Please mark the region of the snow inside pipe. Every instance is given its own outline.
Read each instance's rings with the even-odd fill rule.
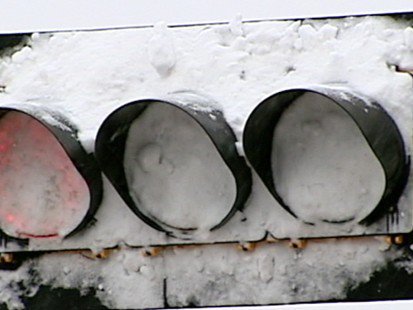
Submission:
[[[242,208],[251,191],[251,173],[243,158],[238,155],[235,144],[236,138],[216,104],[202,96],[188,92],[180,92],[169,96],[166,100],[140,100],[125,105],[112,113],[104,122],[99,130],[95,146],[97,158],[104,172],[127,204],[141,219],[154,228],[176,237],[191,238],[193,234],[218,228],[225,224],[237,210]]]
[[[70,124],[54,111],[46,110],[38,106],[30,107],[17,105],[0,108],[0,227],[4,238],[11,237],[21,239],[46,238],[62,238],[76,232],[85,226],[93,216],[102,199],[102,185],[101,174],[97,164],[85,151],[76,138],[76,131]]]
[[[355,221],[367,225],[384,215],[397,210],[397,203],[406,185],[409,172],[410,158],[406,155],[403,139],[394,121],[379,104],[344,88],[317,87],[309,89],[293,89],[274,94],[260,103],[250,116],[245,127],[243,139],[245,154],[251,164],[273,196],[289,213],[309,224],[320,222],[336,224]]]

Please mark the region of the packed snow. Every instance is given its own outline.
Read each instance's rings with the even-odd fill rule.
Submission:
[[[152,65],[156,70],[160,77],[166,78],[169,74],[170,75],[176,61],[175,49],[171,33],[169,32],[166,24],[162,22],[154,25],[154,35],[150,40],[148,46],[148,54],[149,60]]]
[[[389,248],[382,240],[365,239],[361,240],[326,240],[322,242],[312,242],[303,250],[289,248],[286,243],[260,244],[255,251],[249,252],[237,251],[235,245],[214,245],[183,248],[175,247],[166,249],[156,257],[143,257],[141,250],[124,248],[115,251],[107,260],[93,260],[81,254],[67,253],[63,255],[59,253],[46,254],[39,259],[28,260],[17,272],[0,271],[0,301],[6,303],[10,309],[25,309],[20,296],[34,296],[41,285],[49,285],[53,287],[76,288],[85,293],[94,288],[101,303],[111,309],[154,308],[192,306],[192,307],[220,305],[287,303],[337,299],[345,298],[349,289],[369,280],[373,272],[384,267],[391,258],[402,255],[401,251]],[[19,283],[24,287],[19,289]],[[410,261],[406,263],[411,267]]]
[[[224,115],[240,141],[245,123],[251,111],[265,98],[281,90],[312,84],[344,86],[379,102],[400,127],[409,155],[412,149],[412,76],[395,69],[413,69],[412,30],[410,20],[391,17],[352,17],[330,20],[278,21],[244,23],[238,18],[230,24],[170,28],[166,27],[89,32],[73,32],[33,34],[28,44],[12,55],[0,58],[0,102],[35,102],[61,110],[79,129],[79,137],[86,149],[93,152],[93,141],[101,123],[112,111],[124,104],[138,99],[163,98],[169,93],[187,89],[209,94],[222,104]],[[338,240],[310,241],[307,249],[295,250],[279,244],[264,245],[253,252],[238,252],[229,245],[190,246],[167,251],[159,257],[142,259],[135,250],[122,249],[106,261],[93,261],[75,254],[50,254],[27,263],[16,272],[1,271],[0,298],[12,308],[22,307],[17,282],[29,283],[31,266],[43,276],[36,283],[49,283],[55,286],[86,288],[90,286],[101,288],[96,295],[111,308],[162,307],[164,293],[170,306],[190,305],[284,303],[345,297],[349,287],[368,280],[373,272],[400,256],[399,252],[386,249],[386,243],[370,238],[355,240]],[[203,242],[261,240],[267,233],[280,238],[388,233],[384,219],[370,226],[306,225],[291,217],[272,198],[257,177],[253,174],[253,192],[244,210],[217,231],[204,236]],[[141,222],[123,203],[109,183],[105,182],[105,199],[96,216],[97,221],[94,226],[58,244],[37,246],[30,242],[30,249],[88,247],[97,249],[110,245],[139,245],[179,243],[178,239],[172,240]],[[412,185],[410,181],[399,206],[399,221],[390,227],[391,232],[411,231]],[[160,149],[153,145],[147,152],[156,153]],[[237,148],[242,151],[242,145],[238,141]],[[28,293],[35,295],[36,287]]]
[[[125,148],[125,155],[124,164],[126,176],[131,193],[136,205],[144,213],[170,227],[185,229],[209,229],[220,223],[229,212],[234,204],[236,193],[235,179],[226,165],[204,129],[188,114],[175,106],[161,103],[151,103],[132,124],[129,130]]]
[[[274,130],[272,158],[273,177],[275,186],[283,200],[299,218],[312,223],[321,221],[334,222],[340,222],[354,220],[361,220],[371,212],[378,204],[383,194],[386,182],[384,172],[381,165],[368,144],[357,125],[345,111],[330,99],[317,93],[307,92],[294,101],[282,115]]]

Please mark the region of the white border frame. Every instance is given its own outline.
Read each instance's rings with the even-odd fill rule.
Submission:
[[[256,20],[304,18],[311,17],[326,17],[356,15],[413,12],[413,0],[377,0],[373,1],[335,0],[193,0],[63,0],[56,1],[50,0],[0,0],[0,33],[32,32],[83,29],[94,29],[145,26],[149,26],[159,21],[163,21],[170,25],[183,25],[228,22],[239,14],[247,21]]]

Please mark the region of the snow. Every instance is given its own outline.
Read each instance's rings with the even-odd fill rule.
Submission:
[[[299,218],[307,222],[314,223],[322,221],[339,222],[352,220],[359,221],[368,215],[378,204],[384,192],[386,182],[383,169],[356,124],[345,111],[330,99],[319,94],[307,92],[294,101],[282,115],[275,128],[273,141],[272,162],[273,176],[275,187],[283,200]]]
[[[288,249],[285,244],[261,244],[252,252],[237,251],[224,245],[217,245],[199,248],[197,253],[185,249],[171,253],[165,253],[165,258],[167,274],[168,301],[172,307],[181,307],[191,302],[193,306],[251,304],[265,304],[274,303],[275,299],[279,303],[302,302],[314,300],[325,300],[331,298],[340,298],[344,297],[346,289],[354,283],[362,282],[368,279],[372,271],[385,263],[384,254],[379,250],[380,241],[364,240],[364,246],[357,242],[332,240],[321,243],[313,242],[303,250]],[[357,256],[357,264],[351,261]]]
[[[19,294],[25,294],[17,286],[16,282],[31,283],[31,294],[35,295],[40,285],[50,285],[54,287],[77,288],[81,291],[86,291],[92,287],[100,288],[96,294],[102,303],[110,308],[122,309],[139,308],[164,308],[164,292],[170,307],[215,305],[286,303],[345,298],[348,288],[368,280],[373,271],[385,266],[389,257],[400,257],[400,252],[394,249],[386,249],[382,240],[365,239],[363,240],[328,240],[310,243],[304,250],[291,249],[285,243],[261,244],[252,252],[237,251],[234,245],[212,245],[201,247],[172,247],[163,251],[160,255],[153,257],[144,257],[139,249],[122,248],[114,251],[107,259],[101,260],[91,259],[82,254],[70,253],[52,253],[43,255],[40,259],[29,260],[16,272],[1,271],[0,292],[0,300],[7,303],[11,309],[19,309]]]
[[[46,236],[63,237],[76,228],[83,219],[89,208],[90,197],[87,185],[80,174],[73,165],[65,151],[55,138],[40,122],[29,116],[20,112],[10,111],[0,118],[0,169],[1,173],[0,184],[1,193],[0,212],[0,225],[2,230],[14,237]]]
[[[154,34],[149,41],[148,48],[148,52],[149,60],[152,65],[156,70],[160,77],[167,77],[171,72],[174,66],[176,61],[175,48],[173,42],[171,31],[170,31],[165,23],[158,23],[154,25]]]
[[[0,104],[34,102],[63,112],[79,129],[80,140],[89,151],[93,151],[93,141],[101,123],[112,111],[126,103],[141,99],[165,98],[171,93],[187,89],[212,96],[221,104],[225,117],[240,141],[248,114],[265,98],[284,89],[317,84],[346,87],[375,100],[384,107],[397,123],[406,143],[406,151],[411,155],[412,127],[411,74],[396,71],[396,67],[413,68],[413,58],[409,40],[410,21],[389,17],[363,17],[326,20],[274,21],[240,24],[239,18],[230,24],[183,27],[163,30],[173,41],[175,60],[170,62],[166,47],[169,39],[154,40],[154,29],[132,29],[89,32],[42,33],[33,35],[26,49],[13,56],[4,56],[0,61],[0,84],[5,86],[0,95]],[[190,305],[282,303],[344,298],[349,287],[368,280],[373,272],[400,256],[400,252],[373,238],[338,240],[311,240],[306,249],[291,249],[283,242],[269,244],[262,242],[254,252],[235,251],[235,244],[212,244],[217,242],[262,240],[267,235],[282,238],[394,233],[412,230],[412,185],[411,180],[401,200],[399,222],[386,229],[386,218],[368,227],[357,225],[344,226],[324,224],[310,226],[294,219],[279,206],[254,173],[252,194],[244,210],[238,213],[223,227],[191,241],[208,245],[171,247],[155,258],[141,257],[138,250],[123,247],[186,243],[182,240],[169,238],[141,222],[126,206],[106,179],[104,183],[105,195],[103,203],[97,214],[94,226],[61,242],[30,242],[28,249],[92,248],[95,252],[104,247],[119,245],[123,248],[105,261],[96,261],[71,253],[53,253],[26,263],[16,272],[1,271],[0,299],[15,307],[19,306],[18,289],[8,284],[20,280],[30,282],[29,266],[36,268],[42,276],[36,283],[50,283],[57,286],[86,288],[90,286],[100,287],[98,297],[112,308],[162,307],[164,290],[170,306]],[[157,59],[148,51],[156,44],[166,59]],[[143,165],[149,167],[156,163],[143,156]],[[154,154],[162,149],[152,145],[146,152]],[[5,251],[22,250],[10,242]],[[238,142],[237,146],[242,152],[242,144]]]
[[[148,259],[139,254],[136,250],[124,249],[122,251],[116,252],[107,260],[96,260],[88,258],[81,254],[68,253],[64,255],[57,253],[47,255],[39,260],[31,260],[27,262],[16,272],[1,271],[0,292],[0,301],[7,304],[9,309],[26,309],[17,295],[25,293],[18,289],[19,282],[31,287],[29,295],[35,295],[41,285],[49,285],[53,287],[76,288],[85,293],[94,286],[97,290],[97,297],[102,300],[103,304],[110,308],[122,309],[139,308],[158,308],[163,306],[162,291],[163,280],[162,275],[162,257]]]
[[[231,209],[236,197],[236,187],[234,178],[231,172],[222,160],[220,155],[205,131],[190,115],[174,106],[160,103],[151,103],[132,124],[129,130],[125,148],[125,157],[124,162],[126,178],[133,198],[138,208],[142,208],[143,213],[166,225],[182,229],[201,229],[208,230],[221,222]]]
[[[204,112],[209,113],[210,118],[217,119],[213,112],[222,113],[223,107],[222,105],[207,94],[198,91],[190,90],[181,90],[169,94],[164,98],[166,101],[174,103],[178,105],[182,105],[188,107],[192,109],[196,112]]]
[[[166,29],[161,22],[153,29],[144,28],[90,32],[73,32],[33,34],[28,46],[15,64],[12,55],[3,57],[0,63],[0,85],[5,85],[5,91],[0,94],[0,103],[31,103],[59,110],[79,129],[78,135],[87,151],[92,152],[94,139],[101,123],[115,109],[126,103],[142,99],[168,99],[204,111],[222,110],[227,121],[241,142],[245,123],[250,113],[264,98],[284,89],[316,84],[345,88],[377,101],[397,123],[405,141],[407,154],[411,153],[412,126],[411,77],[408,73],[397,72],[394,68],[402,64],[408,68],[411,52],[406,43],[406,33],[410,27],[407,21],[388,17],[369,17],[326,20],[284,21],[241,23],[239,17],[227,25],[196,26]],[[216,232],[197,235],[196,242],[218,242],[238,240],[260,240],[268,233],[279,238],[371,234],[409,231],[411,227],[412,185],[408,185],[399,205],[399,221],[386,228],[386,218],[367,227],[358,224],[305,226],[285,212],[268,193],[257,176],[253,173],[253,191],[244,210]],[[72,247],[100,247],[124,242],[131,245],[164,244],[167,240],[131,214],[117,197],[107,184],[105,199],[96,216],[97,221],[92,230],[85,231],[82,237],[66,240],[64,245],[52,243],[40,245],[47,248]],[[175,59],[167,75],[159,75],[156,65],[170,64],[168,51],[172,39]],[[127,226],[117,230],[110,228],[112,222],[122,221]],[[160,52],[158,61],[150,51],[154,45]],[[243,155],[242,144],[238,141],[236,146]],[[39,248],[34,242],[29,248]]]

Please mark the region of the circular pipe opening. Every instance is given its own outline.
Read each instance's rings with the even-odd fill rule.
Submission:
[[[309,224],[324,222],[337,224],[354,221],[368,224],[381,216],[397,203],[407,181],[409,161],[405,153],[403,141],[395,123],[390,117],[378,104],[354,94],[346,90],[319,87],[312,89],[294,89],[278,93],[261,102],[249,117],[244,133],[244,148],[248,159],[276,200],[291,214]]]
[[[96,143],[96,153],[103,170],[130,208],[148,224],[157,229],[177,237],[188,238],[195,232],[215,229],[225,224],[244,204],[251,190],[251,174],[243,159],[237,154],[235,146],[235,136],[220,111],[205,107],[201,109],[195,105],[187,104],[179,104],[179,96],[172,100],[144,100],[131,103],[122,107],[111,114],[104,122],[99,131]]]
[[[185,112],[172,106],[159,103],[155,103],[148,106],[138,118],[131,124],[126,142],[124,163],[127,182],[132,197],[142,212],[168,226],[185,230],[193,230],[203,228],[211,228],[220,222],[230,211],[236,196],[236,184],[232,174],[221,158],[211,141],[205,137],[205,133],[200,125]]]
[[[0,229],[10,236],[23,239],[42,238],[61,238],[77,231],[84,226],[93,215],[101,199],[101,182],[100,175],[90,164],[86,169],[90,170],[85,179],[85,171],[79,171],[74,163],[70,153],[76,153],[76,158],[84,156],[82,160],[77,164],[81,166],[90,162],[78,141],[73,138],[74,132],[68,132],[46,124],[25,112],[13,109],[1,108],[0,116]],[[70,144],[63,144],[61,140],[71,140]],[[90,181],[91,170],[94,180]]]

